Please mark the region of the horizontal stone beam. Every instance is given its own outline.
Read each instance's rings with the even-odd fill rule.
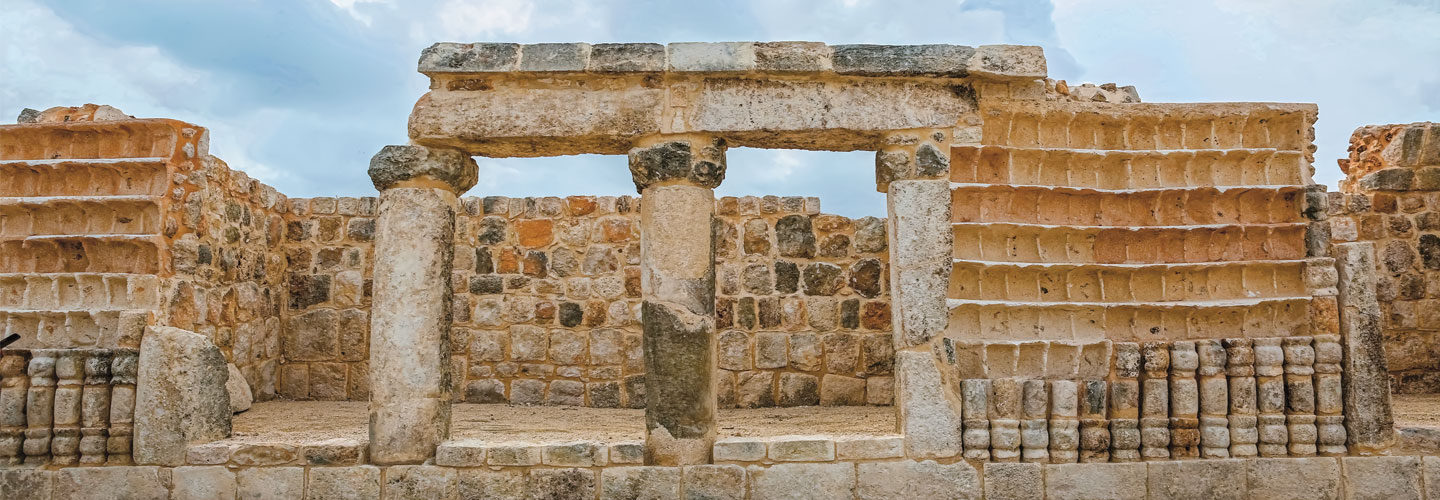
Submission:
[[[458,148],[471,154],[490,157],[530,157],[581,154],[626,154],[638,138],[656,134],[702,133],[723,137],[731,146],[846,151],[878,149],[885,132],[910,129],[950,128],[978,111],[974,89],[963,80],[832,76],[821,79],[792,79],[712,75],[651,79],[634,76],[579,75],[573,78],[524,79],[508,76],[476,81],[455,79],[423,96],[415,106],[409,121],[410,136],[417,145]]]
[[[661,44],[641,43],[613,43],[609,44],[563,43],[520,44],[508,43],[460,43],[442,42],[423,50],[418,67],[419,72],[434,77],[519,72],[549,74],[578,73],[649,73],[751,73],[766,74],[823,73],[877,77],[900,77],[977,78],[991,80],[1033,80],[1047,77],[1046,64],[1041,46],[989,45],[975,47],[952,45],[828,45],[818,42],[702,42]]]

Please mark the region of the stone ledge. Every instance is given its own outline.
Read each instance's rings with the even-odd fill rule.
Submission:
[[[1047,72],[1043,51],[1039,46],[989,45],[974,47],[955,45],[829,45],[818,42],[680,42],[664,45],[645,43],[597,44],[579,43],[544,43],[538,44],[441,42],[424,49],[418,62],[418,71],[429,76],[476,75],[499,73],[687,74],[696,73],[774,73],[778,74],[817,73],[882,77],[982,78],[996,80],[1030,80],[1046,78]]]

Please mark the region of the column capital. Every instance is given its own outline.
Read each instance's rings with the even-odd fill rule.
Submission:
[[[432,187],[448,189],[458,195],[474,186],[478,179],[478,166],[469,155],[459,150],[430,148],[412,145],[387,145],[372,157],[368,172],[375,187],[381,191],[398,187]]]
[[[629,152],[629,166],[637,191],[643,192],[645,188],[655,185],[669,183],[685,183],[713,189],[723,181],[726,169],[725,154],[727,146],[725,140],[717,137],[698,137],[681,136],[677,137],[664,137],[657,141],[639,144]]]
[[[876,156],[876,175],[877,191],[886,192],[890,182],[901,180],[932,179],[949,179],[949,131],[940,129],[922,129],[889,132],[884,138]]]

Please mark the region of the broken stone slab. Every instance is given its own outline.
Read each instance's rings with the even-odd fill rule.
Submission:
[[[960,402],[954,398],[954,391],[944,387],[934,355],[927,351],[902,351],[896,353],[895,371],[899,388],[896,394],[900,428],[905,438],[906,456],[919,459],[928,458],[949,458],[961,454],[961,427]]]
[[[229,374],[224,356],[210,340],[196,333],[169,327],[149,327],[141,342],[134,421],[133,458],[136,463],[148,465],[184,465],[187,446],[228,438],[231,431],[231,406],[226,384]]]
[[[249,409],[253,402],[253,396],[249,385],[243,375],[233,363],[227,364],[228,378],[225,386],[229,397],[231,413],[240,413]]]
[[[1376,294],[1376,269],[1374,244],[1370,242],[1334,244],[1339,281],[1340,330],[1345,350],[1342,364],[1345,425],[1348,445],[1353,453],[1380,454],[1395,442],[1394,422],[1390,396],[1390,380],[1381,325],[1381,313]]]
[[[390,145],[382,148],[370,161],[369,174],[376,189],[381,191],[427,181],[438,183],[456,193],[462,193],[474,186],[478,178],[478,167],[472,158],[458,151],[405,145]]]

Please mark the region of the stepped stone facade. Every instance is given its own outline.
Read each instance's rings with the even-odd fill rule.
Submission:
[[[1440,498],[1440,462],[1433,457],[1386,456],[1395,440],[1389,390],[1428,391],[1436,380],[1429,289],[1432,174],[1440,173],[1440,128],[1427,124],[1360,128],[1340,194],[1312,183],[1314,105],[1265,103],[1143,104],[1134,88],[1049,81],[1039,47],[894,46],[748,42],[651,44],[435,44],[418,61],[431,86],[409,117],[410,144],[382,147],[368,166],[378,197],[292,199],[209,156],[206,129],[173,120],[135,119],[105,105],[27,112],[0,134],[0,324],[22,340],[0,354],[0,498],[412,498],[1194,498]],[[887,197],[887,217],[849,218],[823,213],[818,198],[716,197],[731,146],[875,152],[875,187]],[[464,197],[478,175],[473,157],[535,157],[624,153],[639,196]],[[644,432],[619,440],[578,434],[564,442],[468,439],[453,435],[455,404],[565,405],[577,412],[644,410]],[[258,438],[233,432],[231,411],[247,405],[255,400],[369,401],[365,439]],[[779,436],[730,433],[718,415],[779,406],[820,414],[848,406],[891,407],[896,428],[881,434],[798,428]]]

